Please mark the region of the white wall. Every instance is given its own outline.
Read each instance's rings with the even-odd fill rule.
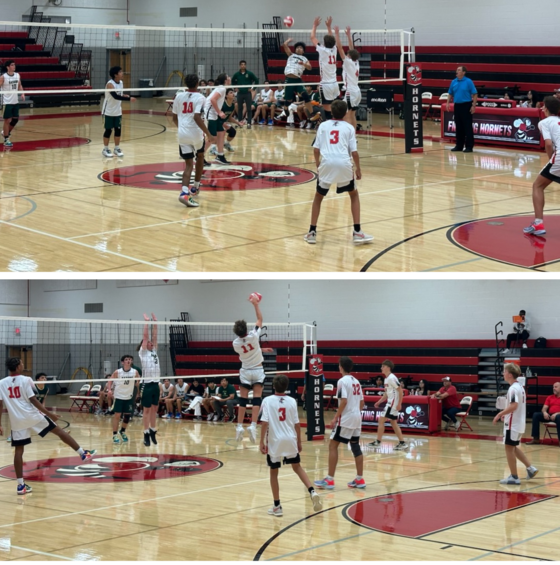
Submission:
[[[17,316],[26,317],[28,310],[28,281],[6,280],[0,280],[0,315],[5,316]]]
[[[454,0],[387,0],[387,28],[408,29],[415,27],[418,45],[557,45],[557,18],[551,16],[558,11],[558,0],[544,0],[534,5],[522,0],[471,0],[465,3]],[[249,28],[255,28],[257,23],[270,22],[273,16],[291,15],[295,20],[295,29],[310,29],[314,17],[332,15],[341,28],[349,24],[356,29],[383,29],[385,24],[385,0],[355,0],[350,4],[338,1],[328,0],[319,4],[300,0],[284,0],[280,2],[269,0],[238,0],[227,2],[212,0],[161,0],[157,3],[150,0],[131,0],[131,23],[138,25],[192,26],[209,27],[211,23],[216,27],[239,27],[245,22]],[[179,18],[179,7],[198,7],[198,18]]]
[[[522,308],[526,310],[533,323],[532,337],[560,338],[560,320],[557,306],[560,281],[506,281],[464,280],[316,281],[304,280],[282,281],[229,281],[219,282],[179,281],[179,285],[118,289],[114,281],[99,281],[97,290],[44,292],[44,281],[30,281],[30,315],[37,317],[112,319],[142,319],[143,312],[154,312],[160,320],[177,318],[182,310],[190,313],[192,321],[227,322],[243,317],[251,320],[254,312],[246,297],[254,290],[263,293],[262,308],[265,322],[317,322],[319,340],[344,339],[394,340],[405,339],[492,339],[495,322],[504,320],[506,333],[510,331],[510,318]],[[104,302],[104,314],[84,314],[84,302]]]

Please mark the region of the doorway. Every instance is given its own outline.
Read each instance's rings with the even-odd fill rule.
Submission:
[[[123,70],[123,87],[126,89],[131,87],[131,50],[113,49],[109,49],[109,68],[116,66],[120,66]]]
[[[23,375],[32,377],[33,371],[33,351],[32,346],[8,346],[8,357],[16,357],[21,358],[24,364],[25,369],[22,373]]]

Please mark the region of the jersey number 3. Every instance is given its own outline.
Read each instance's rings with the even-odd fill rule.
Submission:
[[[332,130],[330,133],[330,139],[329,137],[330,144],[338,144],[339,142],[339,130]]]
[[[9,393],[9,398],[20,398],[21,396],[20,387],[18,386],[14,387],[8,387]]]
[[[279,421],[285,421],[286,419],[286,408],[280,408],[278,409],[279,417]]]
[[[189,113],[193,113],[193,103],[191,102],[184,102],[183,105],[183,112],[184,114]]]

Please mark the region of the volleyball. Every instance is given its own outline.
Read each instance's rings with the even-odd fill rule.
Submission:
[[[253,292],[249,297],[249,301],[250,301],[254,303],[258,303],[261,301],[262,297],[262,295],[261,294],[257,292]]]
[[[290,28],[294,25],[294,21],[293,17],[289,16],[286,16],[283,21],[285,27]]]

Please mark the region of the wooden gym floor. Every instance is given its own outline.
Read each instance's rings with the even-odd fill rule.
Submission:
[[[272,502],[265,458],[247,438],[237,446],[233,424],[158,420],[158,446],[143,447],[141,422],[136,418],[129,427],[129,444],[112,445],[110,417],[60,411],[61,423],[83,447],[98,450],[92,463],[84,466],[70,449],[53,436],[35,437],[25,452],[26,476],[43,479],[28,481],[34,492],[17,497],[15,480],[11,480],[12,449],[4,440],[0,446],[0,504],[0,558],[5,561],[24,560],[199,561],[203,560],[370,561],[551,560],[557,555],[560,476],[558,469],[559,446],[523,446],[523,450],[541,471],[536,478],[517,487],[500,486],[497,481],[508,474],[503,445],[493,437],[502,431],[483,418],[469,418],[475,433],[443,433],[436,437],[409,435],[410,451],[394,452],[394,435],[385,434],[381,450],[366,446],[374,434],[364,433],[362,441],[367,489],[358,491],[345,487],[355,474],[352,454],[341,449],[335,491],[322,491],[323,510],[315,515],[305,489],[289,466],[279,471],[283,518],[266,514]],[[304,442],[302,462],[312,481],[325,476],[328,450],[326,441]],[[67,406],[67,398],[57,397],[48,403]]]
[[[477,146],[474,154],[450,153],[448,144],[427,140],[423,155],[405,155],[403,139],[389,134],[386,116],[375,115],[374,135],[358,137],[364,179],[359,182],[363,230],[376,236],[372,244],[354,247],[351,241],[352,224],[347,196],[330,193],[323,205],[316,246],[302,241],[308,227],[315,186],[315,170],[311,145],[313,132],[262,126],[240,131],[234,142],[237,151],[225,155],[238,166],[231,168],[213,166],[206,171],[199,209],[187,209],[177,201],[182,163],[179,159],[175,133],[163,99],[142,99],[130,106],[133,111],[124,117],[122,146],[125,156],[122,160],[102,158],[102,123],[98,107],[23,110],[23,118],[13,134],[14,149],[0,151],[0,272],[159,272],[178,271],[201,272],[333,272],[337,271],[400,272],[479,272],[543,270],[560,270],[560,229],[556,231],[560,194],[555,184],[547,190],[547,237],[525,237],[521,230],[532,218],[531,184],[546,160],[545,154]],[[439,136],[439,124],[425,121],[425,135]],[[400,121],[393,132],[403,134]]]

